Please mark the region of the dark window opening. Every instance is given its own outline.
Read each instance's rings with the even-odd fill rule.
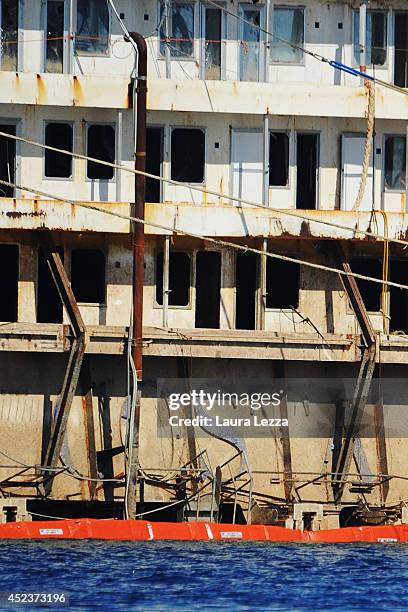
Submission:
[[[200,129],[175,128],[172,132],[171,141],[171,179],[184,182],[195,183],[202,183],[204,179],[205,149],[205,133]]]
[[[71,285],[77,301],[87,303],[105,303],[105,257],[102,251],[98,250],[84,249],[76,249],[71,251]]]
[[[187,253],[177,252],[171,252],[169,260],[169,295],[168,304],[171,306],[188,306],[190,295],[190,257]],[[163,304],[163,253],[159,253],[156,262],[156,302],[161,305]]]
[[[298,308],[299,298],[300,270],[300,265],[286,261],[267,258],[266,275],[266,308]]]
[[[75,41],[75,52],[94,54],[106,54],[108,49],[109,37],[109,10],[107,1],[95,0],[77,0],[77,29]]]
[[[0,48],[1,60],[1,70],[17,72],[18,68],[18,4],[17,0],[1,0],[1,37],[2,39]]]
[[[387,136],[385,142],[385,188],[392,190],[396,190],[405,191],[406,187],[406,136]]]
[[[258,256],[253,254],[238,254],[236,257],[236,329],[255,329],[256,319],[256,295],[258,284],[257,275],[258,277]]]
[[[169,48],[171,57],[182,58],[193,56],[194,46],[194,7],[192,3],[180,2],[173,1],[169,10],[169,19],[168,28],[170,40],[166,41],[166,16],[164,16],[160,33],[160,53],[165,56],[167,44]],[[161,18],[163,17],[164,7],[163,1],[160,8]]]
[[[386,61],[387,35],[387,17],[386,13],[379,11],[372,11],[367,11],[366,28],[366,39],[365,43],[366,49],[366,65],[384,65]],[[359,28],[360,18],[359,11],[354,11],[354,57],[357,64],[361,65],[361,58],[359,40]]]
[[[46,72],[57,73],[63,73],[63,59],[64,37],[64,0],[48,0],[47,5],[47,27],[46,32],[47,36],[46,47]]]
[[[15,164],[16,150],[15,141],[9,138],[0,136],[0,179],[14,184],[15,176]],[[0,197],[13,197],[14,193],[14,187],[12,187],[0,184]],[[16,126],[12,125],[0,125],[0,131],[13,135],[16,135]]]
[[[15,245],[3,245],[0,245],[0,279],[1,287],[0,314],[0,321],[5,322],[16,322],[18,319],[18,290],[19,268],[19,248]]]
[[[399,86],[404,88],[408,87],[408,13],[397,13],[395,15],[395,41],[394,70],[394,83]]]
[[[220,324],[220,308],[221,270],[221,253],[209,251],[199,251],[196,257],[196,302],[195,327],[200,328],[219,328]]]
[[[401,290],[395,287],[390,287],[390,333],[401,331],[407,334],[408,332],[408,296],[407,291]],[[408,272],[407,261],[399,260],[390,261],[390,281],[406,285],[408,284]]]
[[[205,79],[210,80],[214,79],[217,80],[221,79],[221,35],[222,13],[220,9],[205,7]]]
[[[289,137],[287,133],[274,132],[270,132],[270,139],[269,164],[269,186],[288,186],[289,168]]]
[[[115,130],[113,126],[109,125],[92,125],[88,127],[87,156],[111,163],[115,163]],[[109,180],[114,177],[114,168],[91,161],[87,162],[87,178],[94,179]]]
[[[42,248],[38,249],[38,274],[37,297],[37,322],[42,323],[62,323],[63,319],[63,308],[62,303]],[[62,262],[64,262],[64,253],[62,247],[56,247]]]
[[[45,130],[45,144],[57,148],[67,150],[72,152],[73,148],[73,129],[72,125],[65,123],[47,123]],[[69,178],[72,174],[72,157],[66,154],[45,149],[45,176],[50,177]]]
[[[381,299],[382,285],[356,278],[356,282],[364,303],[366,310],[372,312],[378,312],[381,308]],[[361,275],[381,279],[382,277],[382,263],[376,259],[367,259],[355,259],[351,260],[350,265],[352,271]]]
[[[160,176],[162,172],[163,150],[162,144],[163,140],[163,132],[162,128],[157,128],[149,127],[147,129],[146,152],[146,172],[152,174]],[[156,203],[161,201],[161,181],[150,178],[146,178],[146,202],[152,202]]]
[[[297,176],[296,199],[296,209],[316,209],[317,185],[318,142],[318,134],[297,134]]]

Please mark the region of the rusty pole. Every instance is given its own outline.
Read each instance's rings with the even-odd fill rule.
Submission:
[[[133,438],[128,442],[132,446],[131,459],[128,467],[129,473],[128,518],[135,518],[136,514],[139,458],[139,433],[142,373],[143,312],[144,262],[144,225],[134,221],[132,235],[133,261],[133,322],[132,357],[137,376],[137,391],[133,427]],[[135,169],[144,172],[146,167],[146,113],[147,75],[147,46],[142,34],[131,32],[130,36],[137,46],[138,54],[138,65],[136,94],[137,116],[135,158]],[[145,175],[135,174],[135,197],[134,214],[137,218],[144,219],[145,209]]]

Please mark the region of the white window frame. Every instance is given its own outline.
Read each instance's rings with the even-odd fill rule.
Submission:
[[[298,9],[302,11],[303,15],[303,42],[302,47],[305,48],[306,30],[306,7],[303,5],[273,5],[271,13],[271,24],[270,28],[273,35],[275,12],[276,10],[285,9],[290,9],[294,10]],[[270,45],[269,54],[269,63],[272,65],[299,66],[305,66],[305,51],[302,52],[302,59],[299,61],[293,61],[295,62],[288,61],[274,60],[272,56],[273,52],[273,45],[271,40]]]
[[[180,253],[187,254],[190,263],[189,276],[189,288],[188,303],[185,305],[172,305],[168,304],[167,308],[173,310],[192,310],[193,306],[192,293],[195,288],[195,278],[196,256],[196,250],[190,251],[180,248],[171,248],[169,256],[169,269],[170,267],[170,259],[172,253]],[[164,303],[160,304],[156,301],[157,283],[157,259],[160,253],[163,253],[163,274],[164,272],[164,248],[163,247],[157,247],[154,251],[154,274],[153,308],[156,309],[163,310],[164,306]],[[194,276],[192,275],[194,270]]]
[[[24,4],[21,0],[17,0],[17,6],[18,13],[17,26],[18,27],[17,34],[17,71],[19,72],[23,70],[23,52],[24,48],[22,44],[23,40],[23,31],[24,23],[23,12]],[[2,14],[2,6],[3,0],[0,0],[0,33],[2,30],[2,24],[1,20]],[[0,70],[2,70],[2,60],[1,45],[0,48]]]
[[[293,143],[294,145],[293,131],[290,130],[269,128],[268,133],[269,138],[268,141],[268,190],[291,190],[292,187],[291,164],[293,152]],[[269,175],[270,147],[270,143],[271,133],[282,133],[287,135],[288,139],[288,180],[287,185],[283,186],[277,186],[269,184]]]
[[[385,70],[389,68],[389,53],[390,45],[394,43],[390,39],[389,22],[390,24],[390,13],[386,9],[378,8],[367,9],[367,19],[369,13],[383,13],[386,19],[385,28],[386,37],[385,44],[385,60],[384,64],[376,64],[368,63],[366,58],[366,62],[367,68],[373,68],[377,70]],[[352,29],[351,51],[352,55],[352,64],[355,68],[360,66],[356,59],[354,51],[356,46],[359,47],[359,42],[355,45],[354,41],[356,33],[355,30],[355,14],[359,13],[358,9],[351,9]],[[357,41],[359,38],[359,32],[357,32]]]
[[[397,189],[393,189],[386,186],[385,180],[386,166],[385,168],[386,160],[386,142],[387,138],[405,138],[405,151],[407,154],[407,137],[406,133],[385,133],[383,137],[383,144],[382,151],[383,149],[382,162],[382,188],[384,193],[399,194],[407,192],[407,188]],[[407,186],[408,167],[407,160],[406,156],[405,177],[406,184]]]
[[[66,124],[71,126],[72,130],[72,151],[74,154],[75,142],[75,121],[66,120],[62,119],[48,119],[43,121],[43,139],[44,145],[46,142],[46,129],[48,125],[53,124]],[[71,182],[75,181],[75,159],[73,156],[71,159],[71,175],[68,177],[54,177],[46,176],[45,171],[45,157],[46,149],[44,149],[44,154],[42,157],[42,173],[44,181],[66,181]]]
[[[21,183],[21,161],[22,157],[21,153],[22,145],[21,141],[15,141],[15,165],[14,172],[15,176],[14,181],[17,185]],[[16,136],[22,136],[22,123],[21,119],[7,118],[0,116],[0,125],[11,125],[15,126],[16,130]],[[14,191],[14,195],[13,197],[17,198],[21,197],[21,190],[15,186]],[[0,187],[1,190],[1,184]]]
[[[83,57],[111,57],[111,46],[112,24],[112,12],[110,6],[108,2],[108,31],[107,38],[108,42],[106,51],[101,51],[97,52],[80,50],[76,49],[75,38],[72,46],[74,56]],[[77,18],[78,14],[77,7],[77,0],[71,0],[71,3],[74,2],[74,7],[72,13],[72,34],[75,36],[77,32]]]
[[[206,9],[215,9],[217,7],[201,2],[200,29],[200,77],[205,80],[205,25]],[[220,80],[226,80],[226,45],[225,43],[227,31],[227,24],[226,15],[222,9],[226,7],[224,2],[219,2],[219,8],[221,12],[221,42],[220,44],[221,54]]]
[[[115,157],[114,164],[118,158],[118,127],[115,121],[85,121],[85,151],[88,156],[88,140],[89,128],[92,126],[99,125],[110,126],[114,128],[115,134]],[[88,183],[98,182],[115,183],[117,179],[118,169],[116,168],[112,168],[113,172],[113,176],[111,179],[107,179],[89,178],[87,175],[87,161],[85,161],[85,182]]]
[[[171,48],[169,53],[170,61],[174,61],[179,62],[179,61],[188,62],[196,61],[199,55],[200,41],[199,37],[200,33],[200,18],[199,14],[200,10],[199,3],[194,0],[174,0],[173,4],[187,4],[193,6],[193,51],[190,57],[182,55],[179,57],[173,57],[171,54]],[[162,59],[166,57],[166,53],[161,53],[161,41],[160,30],[157,35],[158,47],[158,58]],[[160,21],[161,7],[164,3],[163,0],[158,0],[158,22]],[[172,28],[170,22],[170,38]]]
[[[207,149],[208,145],[207,140],[207,129],[202,126],[196,126],[174,125],[170,125],[169,144],[169,173],[171,179],[172,163],[172,134],[175,129],[179,129],[198,130],[202,131],[204,135],[204,163],[203,182],[197,183],[181,181],[187,185],[205,185],[207,180],[207,156],[208,152]]]
[[[69,38],[71,31],[70,25],[71,21],[70,16],[70,11],[72,3],[72,0],[64,0],[64,18],[63,33],[64,37],[63,52],[63,58],[62,75],[71,72],[71,57],[72,42]],[[47,19],[47,13],[48,3],[54,0],[42,0],[42,15],[41,20],[42,24],[43,40],[42,71],[46,74],[47,56],[47,29],[48,24]],[[49,74],[56,74],[51,72]]]
[[[265,55],[264,51],[265,39],[265,31],[264,33],[266,14],[266,6],[262,4],[245,2],[238,5],[238,13],[239,17],[238,30],[238,47],[237,51],[238,55],[237,64],[237,68],[238,80],[241,82],[265,82]],[[257,81],[243,81],[242,76],[241,50],[243,35],[244,21],[243,23],[244,16],[243,14],[244,10],[258,10],[260,14],[260,23],[259,48],[259,54],[258,77]]]

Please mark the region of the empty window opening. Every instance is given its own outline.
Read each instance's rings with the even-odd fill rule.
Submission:
[[[302,48],[304,41],[304,10],[301,8],[278,8],[273,9],[273,35],[271,45],[271,57],[273,62],[294,63],[300,63],[303,59],[303,53]],[[295,46],[291,46],[284,41],[292,42]]]
[[[366,49],[366,65],[384,65],[386,61],[387,35],[387,17],[386,13],[379,11],[367,11],[366,28],[366,39],[365,43]],[[358,11],[354,11],[354,57],[357,64],[361,64],[360,58],[359,33],[360,16]]]
[[[296,209],[316,209],[317,185],[318,141],[318,134],[297,134],[297,176],[296,199]]]
[[[210,80],[214,79],[217,80],[221,79],[221,55],[222,17],[222,13],[221,9],[205,7],[205,16],[204,20],[205,34],[204,40],[205,68],[205,79]]]
[[[256,295],[258,283],[258,256],[253,254],[237,254],[236,259],[236,329],[255,329],[256,321],[255,310],[256,312]]]
[[[390,333],[401,331],[407,334],[408,332],[408,292],[394,287],[389,287],[390,295]],[[406,285],[408,282],[408,262],[401,260],[392,260],[390,263],[390,281]]]
[[[408,12],[401,13],[395,12],[395,40],[394,69],[394,83],[399,86],[404,88],[408,87]]]
[[[71,284],[76,298],[78,302],[91,303],[105,303],[105,257],[103,252],[99,250],[83,249],[76,249],[71,251]]]
[[[281,260],[276,260],[268,257],[266,268],[266,308],[297,308],[299,303],[300,266],[301,265]]]
[[[77,29],[75,41],[75,51],[84,54],[98,55],[99,54],[106,54],[108,50],[109,38],[109,13],[108,2],[99,0],[77,0]]]
[[[47,0],[47,7],[46,48],[46,64],[45,68],[46,72],[59,73],[63,73],[63,60],[64,38],[64,24],[65,0]]]
[[[1,290],[0,311],[0,321],[5,322],[16,322],[18,319],[18,294],[19,260],[19,250],[17,245],[6,245],[2,244],[0,247],[0,278]]]
[[[405,191],[406,187],[406,136],[387,136],[385,140],[385,173],[384,180],[386,189],[393,190]]]
[[[73,129],[72,125],[65,123],[48,123],[45,128],[45,144],[49,146],[66,150],[73,152]],[[69,178],[72,174],[72,156],[62,153],[45,149],[45,176],[50,177]]]
[[[221,270],[221,252],[199,251],[196,257],[196,302],[195,327],[200,328],[219,328],[220,324],[220,308]]]
[[[8,71],[18,71],[18,4],[17,0],[0,0],[1,12],[1,20],[0,24],[2,41],[0,46],[1,62],[1,70]]]
[[[179,252],[171,252],[169,260],[169,297],[168,302],[169,306],[188,306],[190,299],[190,257],[187,253]],[[159,253],[156,260],[156,302],[161,305],[163,304],[163,253]]]
[[[168,45],[170,52],[170,56],[181,59],[192,56],[194,51],[194,5],[190,3],[173,1],[169,10],[169,15],[164,15],[162,26],[160,32],[160,53],[165,56],[166,50],[166,45]],[[168,17],[168,30],[170,39],[166,41],[166,20]],[[162,1],[161,6],[161,16],[163,16],[164,10],[164,4]]]
[[[152,174],[161,176],[162,172],[163,150],[163,132],[162,128],[157,128],[149,127],[147,129],[146,152],[146,172]],[[161,202],[161,181],[146,177],[146,202]]]
[[[202,129],[176,128],[172,129],[171,144],[171,179],[183,182],[196,183],[202,183],[204,179],[205,149],[205,135]]]
[[[378,312],[381,308],[381,297],[382,287],[380,284],[356,278],[356,282],[364,303],[366,310],[372,312]],[[381,260],[364,258],[357,258],[350,261],[350,266],[352,271],[362,275],[380,279],[382,278],[382,265]]]
[[[14,184],[15,176],[16,150],[15,141],[6,137],[0,136],[0,179]],[[13,197],[15,188],[0,184],[0,197]],[[16,135],[16,125],[0,125],[0,131],[5,132],[12,135]]]
[[[37,322],[42,323],[62,323],[63,319],[63,309],[62,302],[55,284],[42,248],[38,249],[38,268],[37,301]],[[64,261],[64,253],[62,247],[56,247],[62,262]]]
[[[242,6],[242,26],[241,34],[242,38],[240,42],[240,79],[243,81],[258,81],[260,76],[260,38],[261,32],[260,28],[261,22],[261,10],[253,6],[251,8]]]
[[[289,138],[288,134],[279,132],[270,132],[270,139],[269,162],[269,186],[287,186],[289,177]]]
[[[87,150],[87,156],[111,163],[115,163],[115,130],[113,126],[109,125],[92,125],[88,127]],[[87,161],[87,178],[92,179],[111,180],[114,176],[114,168],[108,166],[102,165],[92,161]]]

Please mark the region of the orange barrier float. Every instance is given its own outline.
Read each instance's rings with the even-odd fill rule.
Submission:
[[[0,525],[0,539],[87,539],[110,540],[137,540],[141,541],[166,540],[208,541],[213,540],[240,541],[300,542],[329,543],[370,542],[408,542],[408,524],[389,526],[375,526],[353,527],[330,530],[310,531],[294,530],[276,526],[260,525],[240,525],[203,522],[179,523],[161,523],[142,520],[84,519],[66,519],[58,521],[39,521],[6,523]]]

